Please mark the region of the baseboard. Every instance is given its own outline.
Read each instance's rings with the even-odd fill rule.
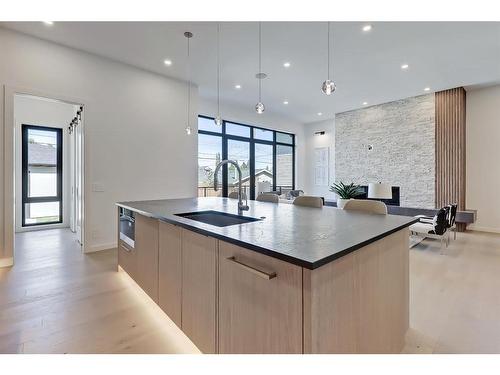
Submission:
[[[106,250],[113,249],[117,248],[117,243],[115,242],[111,243],[99,244],[96,245],[88,246],[85,247],[85,253],[89,253]]]
[[[11,258],[6,258],[0,259],[0,268],[13,266],[14,262],[13,261],[13,257],[9,257]]]
[[[500,229],[496,228],[486,227],[473,225],[469,225],[467,228],[468,230],[484,232],[493,233],[500,233]]]
[[[32,231],[36,231],[52,229],[57,229],[70,228],[68,227],[70,226],[65,223],[60,223],[62,224],[57,224],[39,225],[28,227],[16,227],[15,233],[23,233]]]

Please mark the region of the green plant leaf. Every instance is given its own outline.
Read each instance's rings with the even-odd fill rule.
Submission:
[[[333,192],[343,199],[350,199],[355,197],[358,196],[363,193],[363,190],[359,187],[361,186],[353,184],[352,182],[348,185],[341,181],[337,183],[335,183],[331,186],[329,190]]]

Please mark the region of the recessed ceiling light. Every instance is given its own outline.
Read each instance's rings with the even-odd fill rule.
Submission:
[[[372,29],[372,25],[368,24],[366,26],[365,24],[362,28],[363,31],[366,32],[371,31]]]
[[[284,105],[288,105],[290,103],[287,101],[283,101],[283,102]]]
[[[366,102],[361,103],[366,106],[367,104],[368,106],[368,102],[364,101]]]
[[[286,68],[288,68],[292,65],[291,64],[290,62],[286,62],[282,65]]]
[[[317,114],[318,116],[322,116],[322,112],[318,112]]]
[[[235,87],[235,89],[241,89],[242,86],[240,84],[236,84]]]
[[[426,87],[425,86],[424,91],[430,91],[430,87]]]
[[[165,61],[164,59],[164,64],[168,66],[171,66],[172,65],[172,61],[168,59],[166,59]]]
[[[44,24],[49,25],[53,25],[54,22],[52,21],[43,21]]]
[[[402,70],[405,70],[409,68],[409,65],[407,64],[402,64],[401,67]]]

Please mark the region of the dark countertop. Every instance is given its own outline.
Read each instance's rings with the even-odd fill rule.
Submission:
[[[174,215],[174,214],[208,210],[215,210],[237,215],[237,200],[226,198],[189,198],[182,199],[122,202],[116,204],[134,211],[140,214],[174,224],[199,233],[210,236],[310,269],[317,268],[412,224],[417,221],[414,217],[369,214],[342,210],[331,207],[316,208],[302,207],[284,203],[278,204],[263,202],[249,201],[250,211],[244,211],[243,215],[257,218],[266,217],[260,221],[224,227],[218,227]]]

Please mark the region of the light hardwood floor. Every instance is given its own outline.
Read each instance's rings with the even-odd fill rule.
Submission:
[[[112,250],[83,255],[70,230],[52,230],[17,234],[16,239],[16,267],[0,269],[0,353],[198,353],[197,349],[161,310],[122,272],[116,272],[116,251]],[[441,252],[438,241],[426,240],[410,250],[410,328],[404,353],[500,353],[500,235],[469,232],[458,234],[458,239]]]
[[[124,272],[116,272],[116,249],[83,255],[72,233],[67,229],[23,233],[16,236],[15,266],[11,269],[0,269],[0,353],[197,353],[197,349],[189,340],[146,294],[135,285]]]
[[[449,247],[440,251],[439,241],[427,239],[410,250],[410,330],[407,335],[405,353],[500,353],[500,235],[475,232],[457,233],[457,240],[451,242]]]

